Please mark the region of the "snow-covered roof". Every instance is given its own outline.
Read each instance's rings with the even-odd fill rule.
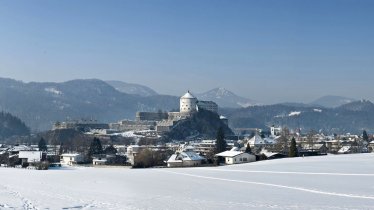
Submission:
[[[265,149],[264,149],[262,150],[261,150],[260,154],[264,154],[267,158],[268,156],[268,158],[278,154],[280,153],[276,153],[270,152]]]
[[[264,138],[265,143],[270,144],[275,144],[276,142],[276,138],[270,137],[266,137],[268,138]]]
[[[352,146],[344,146],[337,152],[340,153],[345,153],[350,151],[351,147]]]
[[[8,151],[14,152],[25,151],[31,151],[34,149],[30,147],[25,145],[18,145],[20,146],[15,146],[9,149]]]
[[[177,154],[173,154],[168,160],[167,162],[169,163],[172,162],[182,162],[182,160],[177,160],[177,156],[179,156]]]
[[[227,157],[233,157],[237,156],[241,154],[243,154],[243,152],[237,151],[226,151],[216,154],[216,156]]]
[[[310,149],[317,150],[321,149],[321,147],[325,144],[315,144],[311,145],[307,144],[305,144],[301,146],[303,147],[301,148],[308,150],[312,150]]]
[[[195,148],[193,146],[189,145],[185,147],[184,146],[183,151],[188,152],[189,151],[193,151]]]
[[[197,154],[198,153],[192,152],[183,152],[179,155],[182,155],[184,161],[185,160],[203,160],[204,158]]]
[[[229,151],[239,151],[240,149],[238,147],[234,147]]]
[[[76,153],[74,154],[61,154],[61,156],[68,157],[74,157],[82,155],[77,153]]]
[[[188,90],[188,92],[181,97],[181,98],[188,99],[193,99],[197,97],[193,96]]]
[[[248,143],[250,143],[250,145],[261,145],[267,143],[257,134],[249,140]]]
[[[190,161],[194,161],[203,160],[205,159],[196,153],[194,152],[180,152],[182,153],[172,155],[167,162],[175,162]]]

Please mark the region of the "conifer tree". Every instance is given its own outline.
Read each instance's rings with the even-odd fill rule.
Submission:
[[[289,152],[289,157],[297,157],[298,155],[297,147],[296,146],[296,142],[295,138],[292,138],[290,147]]]
[[[92,155],[96,155],[104,153],[103,152],[103,150],[102,145],[100,139],[99,139],[95,137],[91,143],[89,150],[89,156],[92,157]]]
[[[225,136],[224,131],[222,127],[221,126],[218,130],[216,140],[216,146],[215,150],[217,150],[214,152],[218,153],[222,153],[220,152],[226,151],[227,144],[225,140]]]
[[[47,151],[47,146],[46,142],[43,137],[39,140],[38,147],[40,152],[41,151]]]
[[[249,143],[248,142],[246,148],[245,153],[252,153],[251,148]]]
[[[116,148],[112,145],[111,145],[105,149],[104,152],[105,154],[110,155],[114,155],[118,152]]]
[[[368,135],[366,131],[367,130],[363,130],[363,139],[364,141],[368,141],[369,139]]]

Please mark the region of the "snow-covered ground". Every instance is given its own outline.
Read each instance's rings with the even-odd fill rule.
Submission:
[[[0,168],[0,209],[325,209],[374,209],[374,154],[359,154],[355,155],[331,155],[320,157],[297,158],[266,161],[231,166],[204,168],[155,169],[98,168],[66,168],[58,170],[41,171],[5,168]]]

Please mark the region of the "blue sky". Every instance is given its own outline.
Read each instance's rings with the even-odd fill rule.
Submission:
[[[276,0],[271,1],[239,0],[209,0],[184,1],[180,0],[118,1],[71,0],[61,1],[10,1],[2,0],[0,4],[0,77],[7,77],[25,81],[63,81],[80,78],[97,78],[107,80],[118,80],[147,85],[160,93],[178,95],[189,89],[195,92],[203,92],[216,87],[224,87],[242,96],[268,103],[288,101],[307,102],[324,95],[337,95],[374,100],[373,92],[374,84],[374,1],[348,0],[306,0],[302,1]]]

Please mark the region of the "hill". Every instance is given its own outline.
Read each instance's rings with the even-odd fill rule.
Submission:
[[[137,84],[128,83],[120,81],[106,81],[106,82],[117,90],[124,93],[137,95],[142,96],[153,96],[158,95],[158,93],[152,89],[146,86]]]
[[[198,94],[196,94],[197,98],[200,100],[214,101],[215,102],[221,107],[226,107],[235,108],[246,107],[258,104],[253,100],[238,96],[232,92],[223,88],[215,88],[204,93]]]
[[[224,127],[225,135],[233,135],[233,133],[229,127],[221,121],[219,116],[215,113],[209,111],[203,110],[199,110],[201,111],[195,113],[191,118],[184,120],[180,121],[170,132],[166,134],[166,138],[171,139],[178,140],[182,140],[199,137],[211,139],[215,139],[217,132],[220,127]]]
[[[328,133],[345,133],[347,132],[361,134],[363,129],[374,133],[374,119],[370,116],[374,116],[374,104],[369,101],[357,101],[335,108],[326,108],[319,106],[298,106],[297,104],[291,105],[280,104],[263,106],[256,106],[239,109],[221,109],[222,113],[228,117],[231,128],[257,128],[268,129],[270,125],[285,126],[294,130],[301,128],[301,131],[305,133],[311,130],[311,129]]]
[[[25,124],[24,122],[23,122],[18,118],[8,113],[2,112],[0,112],[0,139],[3,139],[8,138],[14,136],[23,136],[31,134],[29,129]]]
[[[343,105],[349,103],[356,101],[355,99],[339,96],[333,96],[329,95],[331,96],[324,96],[310,103],[310,104],[314,105],[318,105],[329,108],[335,108]]]
[[[145,97],[120,92],[105,82],[97,79],[83,80],[76,80],[60,83],[35,83],[37,82],[26,83],[10,79],[6,79],[0,78],[0,109],[14,114],[20,117],[33,130],[49,130],[55,121],[63,121],[67,119],[79,119],[83,118],[94,119],[104,122],[111,122],[123,119],[135,119],[135,111],[152,111],[163,110],[167,111],[179,107],[179,101],[178,97],[161,95]]]

